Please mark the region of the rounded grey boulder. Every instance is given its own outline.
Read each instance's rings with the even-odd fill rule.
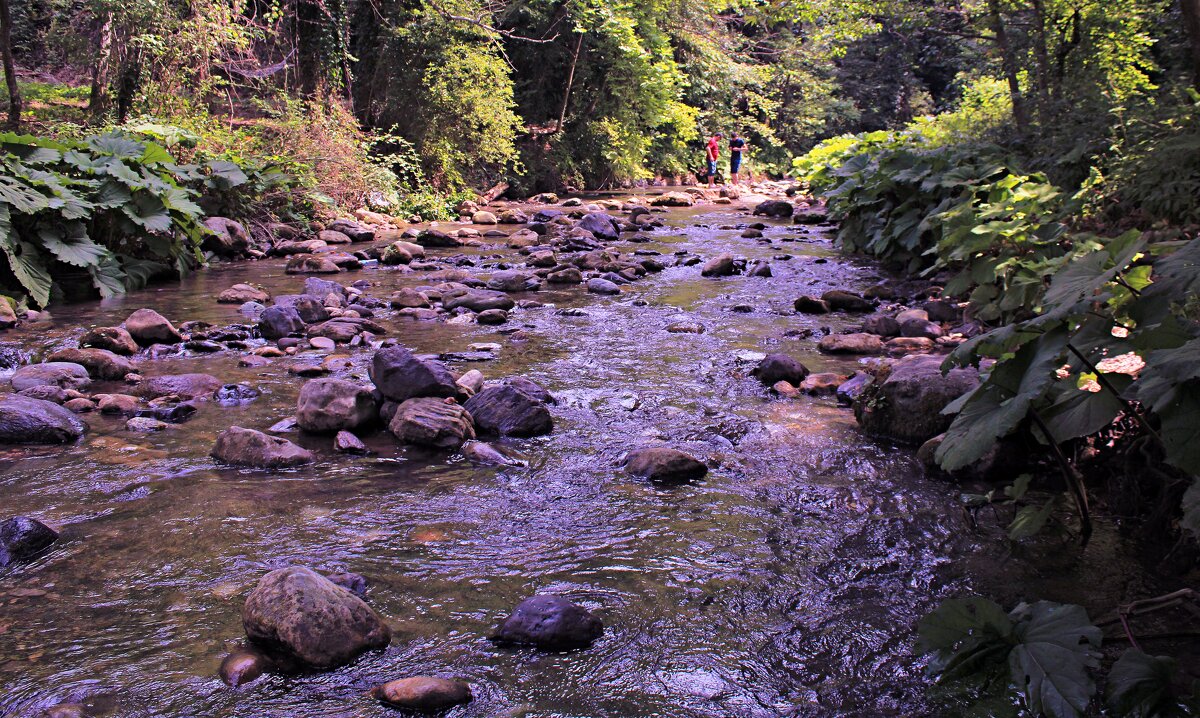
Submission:
[[[521,602],[499,627],[493,639],[497,642],[524,645],[532,645],[545,650],[563,651],[587,647],[603,634],[603,625],[600,619],[585,609],[562,597],[547,595],[536,595]]]
[[[59,444],[72,442],[82,437],[87,427],[72,412],[53,402],[15,394],[0,394],[0,444]]]
[[[344,430],[353,430],[373,421],[378,416],[378,408],[371,390],[349,381],[333,378],[321,378],[306,382],[301,389],[297,404],[297,422],[301,429],[316,433],[332,433]]]
[[[312,668],[329,669],[346,664],[365,651],[386,647],[391,640],[391,631],[381,617],[357,596],[308,568],[295,566],[272,571],[263,577],[247,598],[242,611],[243,626],[249,639],[270,652],[276,652]]]

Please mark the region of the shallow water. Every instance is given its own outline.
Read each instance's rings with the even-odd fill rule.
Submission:
[[[518,339],[488,327],[414,322],[382,313],[389,335],[418,352],[465,352],[474,341],[502,344],[495,360],[451,366],[481,369],[490,380],[520,374],[545,384],[558,398],[552,435],[504,443],[528,459],[528,467],[478,467],[462,458],[399,448],[386,432],[365,438],[377,454],[359,459],[332,453],[330,437],[288,436],[320,454],[316,465],[278,473],[217,467],[207,456],[216,433],[231,424],[263,429],[291,414],[301,381],[284,368],[318,356],[277,359],[269,368],[239,369],[235,352],[140,360],[144,375],[198,371],[257,386],[263,396],[243,407],[205,406],[191,421],[155,435],[127,434],[122,419],[86,415],[92,431],[77,447],[0,449],[0,515],[29,514],[63,530],[62,540],[36,563],[0,573],[0,716],[28,716],[58,702],[86,700],[98,716],[380,716],[394,714],[363,694],[377,683],[411,674],[457,675],[471,682],[476,701],[450,715],[531,717],[951,715],[924,699],[923,663],[912,652],[914,623],[943,597],[979,591],[1007,600],[1028,597],[1083,601],[1097,608],[1156,587],[1120,536],[1102,529],[1086,553],[1068,543],[1050,566],[1012,553],[964,520],[957,487],[924,475],[910,452],[859,435],[851,413],[828,398],[774,399],[749,373],[752,352],[786,351],[816,370],[853,371],[856,361],[820,356],[802,330],[839,329],[850,319],[795,315],[790,304],[797,294],[868,287],[881,277],[871,266],[836,256],[825,233],[775,223],[765,245],[716,226],[752,221],[733,207],[673,211],[652,242],[620,248],[714,255],[721,251],[773,260],[774,278],[701,279],[698,266],[670,268],[603,299],[574,288],[528,295],[554,306],[514,311],[507,327],[525,329]],[[241,639],[240,604],[261,574],[289,564],[358,572],[370,579],[369,601],[395,629],[391,647],[324,675],[266,677],[240,689],[227,689],[215,675],[219,660]],[[0,336],[39,355],[74,342],[88,326],[117,324],[134,309],[149,305],[174,321],[245,322],[235,306],[215,304],[216,293],[237,282],[253,280],[277,294],[299,293],[304,278],[284,275],[282,259],[218,266],[175,284],[55,310],[52,319]],[[566,595],[602,616],[607,632],[590,650],[560,655],[492,646],[487,637],[518,601],[539,591]],[[695,485],[665,489],[628,478],[616,466],[625,450],[657,441],[684,448],[717,468]],[[429,281],[376,267],[334,278],[371,281],[373,297]],[[352,367],[336,375],[365,380],[369,350],[354,349]],[[704,334],[669,334],[663,327],[681,317],[704,324]],[[473,251],[485,266],[511,250]]]

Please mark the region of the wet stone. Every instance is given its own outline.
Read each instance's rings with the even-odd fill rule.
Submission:
[[[284,468],[302,465],[314,461],[314,456],[308,451],[282,438],[270,436],[255,430],[235,426],[220,432],[211,453],[212,457],[226,463],[257,468]]]
[[[636,477],[662,483],[682,483],[701,478],[707,474],[707,466],[687,453],[667,447],[647,447],[630,452],[626,458],[625,467],[626,472]]]
[[[252,647],[243,647],[232,652],[223,659],[220,665],[218,673],[225,684],[235,688],[253,681],[271,669],[272,661],[266,654]]]
[[[502,622],[493,638],[496,642],[523,645],[531,645],[544,650],[563,651],[586,648],[603,634],[603,622],[587,610],[562,597],[547,595],[536,595],[525,600]]]
[[[19,562],[27,562],[41,553],[58,539],[59,534],[39,521],[25,516],[17,516],[0,521],[0,568]]]
[[[427,714],[439,713],[458,705],[470,702],[472,698],[470,687],[462,681],[426,676],[415,676],[388,682],[373,689],[371,695],[387,705],[416,713]]]
[[[12,394],[0,394],[0,444],[59,444],[72,442],[82,437],[87,427],[70,411],[53,402]]]

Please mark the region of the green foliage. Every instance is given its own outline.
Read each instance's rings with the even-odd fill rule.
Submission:
[[[167,271],[183,273],[204,261],[198,247],[205,232],[197,199],[226,197],[251,181],[249,174],[232,162],[217,162],[180,166],[162,146],[118,133],[97,135],[78,142],[58,141],[8,133],[0,136],[0,246],[16,289],[21,290],[38,306],[47,306],[55,289],[55,275],[68,266],[86,271],[101,296],[111,296],[143,283],[153,274]]]
[[[929,669],[942,682],[977,688],[1006,680],[1009,687],[1032,714],[1060,718],[1076,718],[1086,711],[1097,690],[1089,672],[1099,666],[1098,653],[1102,637],[1100,629],[1092,625],[1083,607],[1041,601],[1031,604],[1020,604],[1008,613],[992,601],[981,598],[950,599],[918,623],[919,650],[933,654]]]
[[[816,193],[827,199],[831,213],[842,222],[837,236],[844,249],[866,253],[912,272],[950,272],[945,295],[970,299],[977,308],[976,316],[985,320],[1012,318],[1035,307],[1048,279],[1082,253],[1095,248],[1094,240],[1066,241],[1062,219],[1071,207],[1060,191],[1040,176],[1023,174],[1011,167],[997,147],[977,144],[953,145],[942,144],[949,135],[931,130],[932,123],[920,123],[903,132],[878,132],[829,140],[794,163]]]

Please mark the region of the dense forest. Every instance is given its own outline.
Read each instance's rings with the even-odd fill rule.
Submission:
[[[715,134],[744,136],[748,186],[680,194],[679,204],[762,199],[755,211],[817,227],[827,218],[839,251],[887,274],[876,294],[800,296],[795,315],[889,310],[857,331],[805,328],[824,354],[885,354],[881,338],[938,354],[939,377],[973,376],[977,381],[933,410],[935,430],[902,438],[888,423],[887,366],[845,370],[874,383],[848,401],[865,433],[913,444],[930,475],[959,484],[963,520],[1019,555],[1079,547],[1116,525],[1157,577],[1180,590],[1125,605],[1100,622],[1078,605],[1029,599],[1010,608],[984,597],[950,597],[919,619],[915,648],[944,715],[1200,716],[1194,632],[1163,618],[1164,656],[1140,644],[1131,617],[1195,610],[1200,497],[1200,0],[125,0],[0,0],[7,133],[0,134],[0,297],[0,321],[6,328],[82,298],[114,298],[167,277],[174,281],[223,257],[220,233],[245,234],[238,257],[285,256],[311,235],[359,231],[351,217],[398,232],[388,248],[357,258],[381,265],[420,263],[426,250],[474,246],[440,232],[451,223],[495,225],[488,203],[555,238],[557,210],[527,218],[520,209],[590,192],[642,193],[702,184],[707,141]],[[605,256],[565,268],[552,253],[527,263],[604,295],[667,266]],[[589,242],[654,228],[651,209],[637,200],[627,225],[592,222],[581,246],[559,236],[558,251],[603,251]],[[391,309],[452,314],[453,288],[391,296]],[[757,262],[704,263],[704,276],[772,276]],[[772,398],[798,389],[808,369],[768,383]],[[582,210],[575,231],[604,210],[631,210],[619,201]],[[500,322],[489,305],[473,308],[467,323]],[[133,353],[186,339],[172,327],[170,341],[131,342]],[[457,272],[483,258],[436,268],[478,290]],[[358,295],[335,284],[339,311]],[[507,247],[539,254],[538,236]],[[875,348],[859,350],[833,340],[844,334]],[[750,240],[771,228],[735,225]],[[1104,629],[1121,637],[1100,647]]]

